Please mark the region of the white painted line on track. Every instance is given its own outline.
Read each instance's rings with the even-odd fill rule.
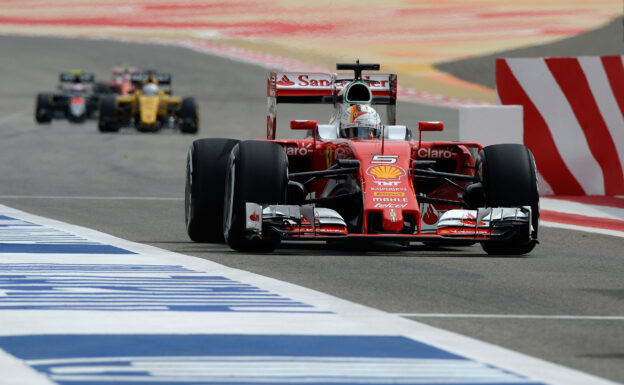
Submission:
[[[2,276],[12,295],[33,296],[33,288],[27,281],[37,284],[41,281],[78,279],[86,282],[82,293],[68,287],[56,289],[54,283],[47,289],[63,296],[83,295],[85,290],[91,290],[93,295],[131,291],[150,295],[155,289],[140,290],[125,284],[127,277],[137,277],[139,281],[167,278],[171,283],[184,281],[185,277],[212,279],[218,277],[243,284],[311,307],[316,312],[303,312],[185,311],[170,309],[150,311],[146,310],[106,311],[96,306],[90,310],[43,310],[36,301],[23,304],[29,310],[13,310],[6,307],[0,311],[0,345],[10,353],[45,347],[43,353],[50,352],[51,346],[71,350],[83,345],[82,355],[36,356],[21,356],[25,360],[92,357],[100,357],[98,366],[81,373],[79,365],[69,368],[32,367],[51,375],[62,369],[75,371],[68,379],[95,379],[90,375],[107,377],[103,371],[111,357],[119,357],[119,367],[132,366],[132,356],[145,361],[147,355],[155,355],[152,348],[145,355],[141,350],[144,338],[168,347],[176,343],[184,347],[194,343],[204,349],[219,349],[225,343],[229,349],[251,349],[258,346],[269,350],[280,341],[294,341],[298,343],[279,345],[300,347],[299,341],[318,347],[318,341],[330,341],[330,347],[341,346],[339,341],[366,341],[370,340],[395,341],[443,354],[456,356],[450,364],[475,364],[474,369],[490,369],[488,376],[499,378],[512,374],[514,383],[543,383],[557,385],[614,384],[613,382],[471,338],[275,279],[228,267],[206,260],[124,240],[89,229],[29,214],[0,205],[0,215],[48,226],[94,241],[131,251],[138,254],[93,255],[0,253],[0,267],[5,266]],[[122,281],[117,289],[90,285],[85,275],[113,277]],[[270,351],[260,356],[276,356],[286,360],[297,354],[274,354]],[[197,355],[201,358],[221,356],[220,350]],[[24,290],[16,292],[12,285],[19,285],[21,279],[26,281]],[[454,372],[454,383],[461,383],[461,372]],[[427,357],[413,358],[415,364],[423,364]],[[327,358],[336,356],[311,353],[305,357],[318,356]],[[120,341],[113,350],[103,351],[116,341]],[[189,363],[194,368],[201,369],[202,365]],[[6,380],[18,379],[18,374],[14,374]],[[163,351],[161,356],[170,356],[170,351]],[[173,267],[181,272],[168,273]],[[376,357],[378,363],[384,361],[382,356]],[[53,265],[47,272],[40,270]],[[235,357],[250,356],[242,353]],[[353,358],[363,358],[355,354]]]
[[[624,209],[620,208],[600,205],[596,205],[553,198],[540,197],[540,209],[563,214],[577,215],[591,219],[605,219],[609,221],[620,221],[624,224]],[[566,223],[557,222],[545,220],[540,220],[540,226],[566,229],[619,237],[624,237],[624,231],[618,231],[614,225],[612,230],[608,228],[585,226],[581,224],[586,223],[581,219],[568,219],[562,218]]]
[[[601,316],[579,315],[524,315],[520,314],[516,315],[512,314],[458,314],[436,313],[391,313],[402,317],[417,318],[473,318],[496,319],[527,319],[550,320],[589,320],[624,321],[624,316],[609,315]]]
[[[145,200],[168,201],[183,201],[185,198],[173,197],[148,197],[140,196],[136,197],[124,196],[68,196],[46,195],[35,195],[31,196],[25,195],[0,195],[0,199],[58,199],[81,200]]]
[[[545,198],[543,196],[540,200],[540,209],[553,211],[561,213],[582,215],[592,217],[608,219],[620,220],[624,221],[624,209],[615,207],[588,204],[584,203],[568,201],[560,199]]]
[[[624,238],[624,232],[613,230],[598,228],[574,225],[555,222],[543,221],[540,220],[540,226],[546,227],[559,228],[570,230],[580,231],[584,232],[600,234]]]

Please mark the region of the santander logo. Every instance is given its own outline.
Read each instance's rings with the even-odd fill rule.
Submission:
[[[280,80],[276,82],[277,85],[284,86],[291,86],[295,84],[295,83],[290,80],[286,75],[283,75],[283,76]]]

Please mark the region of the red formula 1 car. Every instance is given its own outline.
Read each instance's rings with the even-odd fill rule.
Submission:
[[[132,80],[133,76],[140,74],[140,71],[136,68],[125,65],[113,67],[111,73],[111,77],[108,83],[97,83],[93,85],[97,90],[98,93],[107,94],[131,95],[136,89],[136,85]]]
[[[334,74],[273,72],[268,79],[267,140],[243,141],[232,139],[199,139],[191,145],[187,162],[185,208],[187,231],[192,240],[200,242],[226,242],[234,249],[242,251],[271,251],[282,241],[322,240],[330,242],[381,241],[405,244],[420,242],[461,246],[479,242],[488,254],[516,255],[530,252],[537,243],[539,200],[534,160],[529,150],[521,144],[505,144],[483,147],[476,143],[444,142],[426,142],[421,140],[421,132],[443,130],[442,122],[419,122],[419,139],[413,138],[410,128],[395,123],[397,75],[372,73],[363,76],[362,71],[379,70],[379,64],[338,64],[337,69],[355,72]],[[308,131],[309,136],[301,140],[275,140],[277,103],[331,103],[335,108],[328,124],[319,124],[315,121],[291,121],[291,129]],[[386,106],[386,124],[382,124],[376,106]]]

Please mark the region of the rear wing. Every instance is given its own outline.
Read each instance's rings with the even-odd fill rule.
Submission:
[[[340,73],[336,74],[320,73],[286,72],[271,72],[267,80],[267,97],[268,101],[267,124],[267,139],[275,140],[277,103],[320,104],[331,104],[342,103],[340,91],[355,78],[354,73]],[[396,124],[396,116],[397,74],[382,74],[376,73],[363,75],[362,79],[368,86],[372,94],[372,104],[387,105],[387,115],[389,124]]]
[[[131,75],[131,83],[138,85],[142,84],[147,81],[150,76],[160,85],[171,85],[172,78],[170,74],[164,73],[142,73],[136,74]]]
[[[75,82],[88,83],[95,81],[95,75],[91,73],[78,73],[64,72],[59,74],[59,81],[63,83],[71,82]]]

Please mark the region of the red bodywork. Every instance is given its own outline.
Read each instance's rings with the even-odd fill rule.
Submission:
[[[136,89],[136,85],[131,81],[131,75],[138,73],[138,70],[131,68],[132,69],[127,69],[120,67],[115,67],[112,71],[111,79],[108,84],[110,88],[120,95],[130,95]]]
[[[415,219],[417,234],[435,234],[435,226],[442,212],[458,207],[442,204],[419,204],[416,196],[416,192],[425,192],[428,197],[452,200],[461,199],[460,190],[444,182],[436,186],[419,186],[412,173],[410,165],[413,160],[437,160],[442,159],[455,166],[443,171],[474,176],[474,158],[469,149],[474,149],[473,153],[478,153],[482,147],[476,143],[397,141],[384,140],[382,153],[382,139],[360,140],[339,138],[330,140],[317,139],[291,140],[274,140],[285,148],[290,164],[301,164],[295,159],[308,159],[310,167],[307,171],[325,170],[337,163],[338,159],[356,159],[360,161],[359,170],[356,177],[361,183],[361,189],[363,193],[363,234],[368,234],[368,217],[373,213],[381,214],[383,231],[400,233],[403,228],[404,215],[410,215]],[[329,181],[325,179],[319,179],[310,186],[309,191],[318,197],[322,196]],[[457,182],[463,188],[469,182]]]
[[[268,92],[267,139],[282,145],[289,159],[289,172],[321,171],[330,168],[341,159],[358,159],[359,167],[355,180],[362,192],[362,218],[361,233],[350,233],[349,236],[404,237],[424,236],[439,237],[436,228],[439,216],[447,210],[458,209],[457,205],[419,203],[417,193],[432,198],[461,201],[461,190],[447,183],[417,181],[412,171],[413,161],[435,160],[443,172],[475,176],[475,157],[483,147],[477,143],[439,142],[424,142],[419,140],[357,139],[339,138],[325,139],[318,137],[317,130],[313,130],[314,135],[302,140],[275,140],[277,103],[327,103],[327,97],[338,96],[343,86],[354,77],[347,74],[287,73],[270,73],[268,81]],[[381,97],[387,102],[389,123],[394,125],[396,97],[396,74],[372,74],[362,78],[370,80],[369,87],[374,97]],[[326,195],[329,180],[320,178],[309,185],[308,191],[312,196],[319,197]],[[309,129],[309,123],[293,121],[291,129]],[[441,122],[422,126],[427,131],[441,130]],[[372,217],[381,218],[381,228],[371,229]],[[404,222],[410,218],[415,228],[410,232],[405,231]],[[469,181],[458,181],[457,185],[465,187]],[[474,228],[469,238],[475,239]]]

